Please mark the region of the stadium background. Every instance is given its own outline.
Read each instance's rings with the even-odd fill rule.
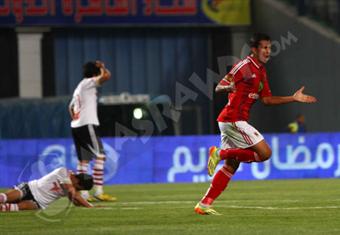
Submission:
[[[204,182],[210,180],[205,175],[204,157],[209,144],[218,143],[218,133],[215,118],[225,103],[225,97],[214,95],[202,85],[222,77],[231,64],[248,53],[247,41],[253,31],[268,32],[273,38],[273,57],[267,67],[273,94],[289,95],[304,84],[307,92],[316,96],[320,102],[314,105],[293,104],[276,107],[266,107],[258,103],[251,114],[251,123],[264,133],[275,133],[266,135],[271,144],[276,140],[282,143],[278,148],[279,161],[288,163],[280,168],[272,159],[268,164],[273,168],[272,175],[266,173],[267,165],[258,164],[258,171],[266,177],[240,173],[240,179],[339,177],[340,153],[338,139],[340,112],[337,99],[339,68],[339,1],[278,1],[270,0],[246,1],[120,1],[120,10],[128,10],[111,20],[103,13],[103,5],[98,8],[97,1],[41,1],[21,2],[3,1],[0,11],[0,48],[2,52],[0,63],[2,74],[0,82],[0,137],[1,187],[8,186],[18,181],[37,177],[60,165],[74,168],[74,151],[71,141],[67,106],[73,90],[81,78],[81,65],[89,60],[102,59],[113,73],[112,79],[100,89],[99,112],[106,150],[112,153],[112,163],[106,170],[106,174],[114,173],[105,183],[194,182]],[[306,116],[309,134],[300,135],[281,134],[299,112]],[[95,12],[83,17],[77,17],[76,10],[87,9],[102,9],[102,13]],[[140,121],[132,116],[134,108],[142,108],[144,116]],[[181,175],[172,181],[168,177],[172,169]],[[66,5],[56,5],[56,12],[53,17],[50,5],[54,2]],[[177,112],[170,115],[166,111],[175,107]],[[129,177],[118,175],[130,170]],[[192,162],[191,166],[183,167],[188,159]],[[222,17],[225,12],[236,18]],[[178,91],[184,92],[185,97],[178,97]],[[59,15],[63,8],[65,15]],[[138,165],[138,171],[132,171]],[[109,1],[113,6],[115,1]]]

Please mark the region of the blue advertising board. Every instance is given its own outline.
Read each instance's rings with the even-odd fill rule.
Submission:
[[[206,167],[208,148],[212,145],[219,145],[219,136],[188,136],[184,137],[147,137],[103,138],[104,146],[107,156],[107,162],[105,166],[105,184],[158,183],[193,182],[207,182],[211,180],[207,173]],[[238,180],[292,179],[309,178],[334,178],[340,176],[340,133],[320,133],[316,134],[295,135],[289,134],[266,134],[265,138],[272,148],[272,158],[264,163],[241,164],[233,179]],[[0,187],[8,187],[21,182],[38,178],[61,166],[65,166],[72,170],[76,169],[77,159],[72,139],[34,139],[30,140],[0,140]]]
[[[58,26],[99,25],[106,26],[110,25],[139,24],[180,24],[237,25],[250,25],[250,0],[155,0],[0,0],[0,26]]]

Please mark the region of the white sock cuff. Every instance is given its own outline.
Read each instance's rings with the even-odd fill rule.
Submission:
[[[77,172],[80,173],[87,173],[88,171],[88,169],[89,163],[84,163],[78,162],[77,167]]]
[[[4,193],[0,193],[0,203],[6,203],[7,201],[7,195]]]
[[[14,203],[10,204],[10,211],[19,211],[19,208],[17,203]]]
[[[19,207],[17,203],[7,203],[0,205],[0,211],[6,212],[15,211],[19,211]]]
[[[101,159],[99,160],[105,161],[106,157],[106,155],[102,154],[98,154],[100,155],[97,155],[96,159]]]
[[[100,159],[96,158],[98,159],[95,159],[95,163],[93,167],[94,170],[103,170],[104,168],[104,160]]]
[[[95,193],[96,196],[99,195],[103,194],[103,186],[101,185],[94,185]]]

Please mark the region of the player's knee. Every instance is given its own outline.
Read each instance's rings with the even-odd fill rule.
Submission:
[[[272,150],[269,148],[265,149],[265,150],[261,152],[260,157],[262,161],[266,161],[266,160],[270,159],[270,158],[272,154]]]

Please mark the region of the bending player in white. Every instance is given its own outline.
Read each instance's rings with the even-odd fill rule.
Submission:
[[[5,193],[0,193],[0,212],[16,211],[23,210],[31,210],[46,209],[48,205],[62,197],[67,196],[74,205],[79,206],[87,207],[89,208],[94,206],[81,197],[79,190],[90,190],[93,185],[93,180],[92,176],[85,174],[79,174],[75,175],[72,171],[69,171],[63,167],[56,169],[42,178],[24,183],[22,183]]]
[[[105,201],[115,201],[116,198],[108,194],[104,193],[103,189],[104,177],[104,165],[106,157],[98,131],[99,122],[97,114],[97,87],[101,85],[105,82],[110,79],[111,75],[110,71],[104,67],[104,63],[97,61],[90,61],[83,65],[83,78],[77,86],[73,94],[73,98],[69,106],[69,111],[72,119],[71,123],[72,135],[76,148],[78,160],[77,173],[88,173],[89,161],[94,160],[93,170],[94,188],[95,191],[93,196],[90,196],[88,191],[82,191],[81,194],[83,198],[91,202],[96,200]]]

